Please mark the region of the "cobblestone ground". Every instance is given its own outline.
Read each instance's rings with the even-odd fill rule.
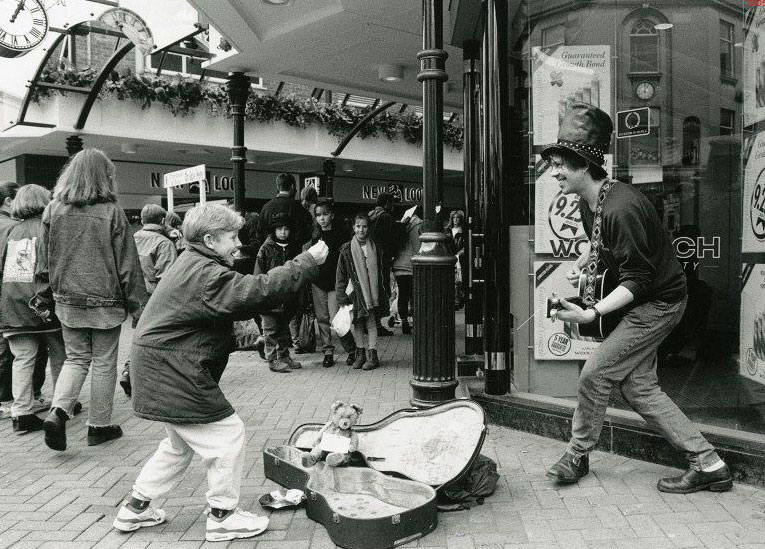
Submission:
[[[560,442],[492,425],[482,452],[497,461],[502,476],[496,493],[485,504],[468,511],[439,515],[439,527],[430,535],[406,546],[456,549],[530,547],[598,548],[765,547],[765,491],[739,484],[726,494],[701,493],[689,496],[660,494],[655,488],[656,479],[678,471],[597,451],[591,458],[591,474],[575,485],[559,488],[546,480],[543,468],[558,459],[565,446]],[[155,502],[168,512],[168,524],[127,535],[111,529],[111,522],[143,463],[155,450],[164,430],[158,424],[134,418],[126,397],[118,387],[115,402],[115,419],[124,429],[125,437],[100,447],[87,448],[85,418],[81,415],[68,423],[69,449],[61,454],[47,449],[40,433],[14,437],[9,419],[0,422],[0,547],[101,548],[192,548],[225,545],[204,543],[205,474],[199,459],[195,460],[178,490]],[[330,369],[320,367],[321,355],[306,355],[303,370],[286,375],[271,373],[255,353],[235,353],[221,384],[248,428],[248,459],[241,506],[258,511],[257,497],[277,487],[264,478],[261,451],[266,446],[282,444],[296,426],[306,422],[325,420],[332,400],[347,398],[364,405],[363,422],[371,422],[408,405],[412,337],[381,338],[380,352],[385,367],[373,372],[352,371],[343,364]],[[260,549],[320,549],[334,547],[323,527],[306,518],[305,511],[272,513],[269,530],[257,538],[227,544]],[[129,333],[124,332],[121,354],[127,353]],[[87,386],[81,397],[87,408]]]

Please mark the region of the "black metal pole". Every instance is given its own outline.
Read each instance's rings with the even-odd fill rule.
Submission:
[[[423,50],[416,56],[422,62],[418,80],[423,83],[423,206],[425,227],[420,239],[422,243],[419,253],[412,258],[414,290],[414,311],[415,315],[413,377],[410,383],[413,390],[412,405],[418,407],[431,407],[454,398],[457,385],[455,369],[454,272],[456,259],[448,245],[450,239],[443,231],[441,220],[441,207],[443,188],[443,83],[449,78],[444,68],[447,54],[443,49],[443,13],[442,0],[423,0]]]
[[[483,135],[483,176],[485,192],[485,214],[483,226],[484,244],[484,314],[485,390],[486,394],[505,394],[509,391],[512,366],[512,320],[510,308],[510,251],[509,240],[510,212],[507,206],[509,177],[509,168],[506,156],[506,146],[509,136],[509,83],[507,59],[508,34],[507,29],[507,0],[486,0],[486,24],[483,43],[482,87],[484,116]]]
[[[241,213],[244,209],[245,203],[245,173],[246,153],[247,149],[244,145],[244,110],[250,91],[251,79],[242,72],[234,72],[228,74],[227,89],[234,126],[234,135],[231,160],[233,165],[234,193],[234,208]]]
[[[80,136],[75,134],[70,136],[66,138],[66,149],[70,158],[76,154],[83,149],[83,141]]]
[[[334,196],[333,192],[335,171],[336,171],[336,162],[332,159],[325,159],[323,163],[323,168],[325,179],[325,184],[323,190],[322,196],[325,196],[327,198],[333,198]]]
[[[467,244],[464,252],[467,259],[463,264],[467,267],[463,273],[463,283],[466,290],[465,313],[465,354],[457,359],[458,375],[474,375],[477,369],[484,367],[483,350],[483,283],[480,259],[482,255],[482,218],[480,210],[480,197],[481,175],[480,168],[479,103],[480,83],[479,68],[481,43],[475,39],[463,42],[463,125],[464,131],[463,146],[464,190],[467,224]]]

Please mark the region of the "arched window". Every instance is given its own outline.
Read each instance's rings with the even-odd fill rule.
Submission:
[[[629,38],[630,42],[630,72],[637,73],[644,73],[649,72],[654,73],[659,72],[659,60],[658,33],[654,26],[653,22],[647,19],[641,19],[635,23],[630,32]]]

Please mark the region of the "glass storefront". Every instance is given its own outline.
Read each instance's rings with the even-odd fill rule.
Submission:
[[[692,419],[698,422],[758,433],[765,433],[765,362],[756,342],[756,323],[765,310],[765,136],[758,135],[765,125],[765,8],[750,7],[740,1],[662,1],[650,3],[612,0],[577,2],[558,0],[529,0],[511,12],[510,60],[514,93],[511,102],[528,145],[527,182],[531,284],[528,314],[543,317],[534,321],[528,360],[533,368],[576,368],[597,343],[577,339],[539,313],[540,302],[553,290],[564,296],[575,293],[565,280],[566,262],[574,259],[584,236],[575,195],[561,195],[539,154],[543,145],[556,141],[559,121],[569,100],[584,101],[600,107],[612,116],[616,129],[606,167],[615,178],[635,185],[651,200],[672,239],[688,280],[689,301],[683,321],[659,349],[658,373],[661,386]],[[569,383],[546,393],[565,398],[575,397],[575,376],[569,376]],[[612,397],[612,406],[630,409],[617,390]]]

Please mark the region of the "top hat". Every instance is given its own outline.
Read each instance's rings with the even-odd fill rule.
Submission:
[[[543,159],[548,160],[549,156],[564,151],[573,152],[587,161],[598,166],[605,165],[605,155],[609,152],[613,124],[609,115],[595,106],[580,102],[572,102],[568,104],[567,109],[560,124],[557,143],[545,146],[541,153]]]
[[[273,230],[279,227],[286,226],[290,228],[292,227],[292,222],[291,218],[288,214],[283,212],[279,212],[271,216],[269,224],[269,229]]]

